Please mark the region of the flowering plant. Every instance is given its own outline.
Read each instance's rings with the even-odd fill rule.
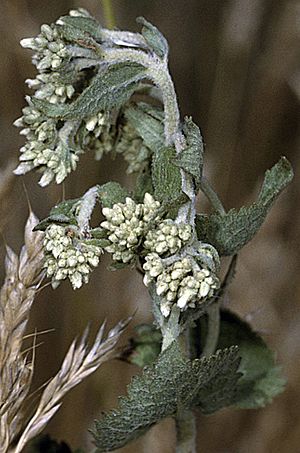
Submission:
[[[15,174],[24,174],[33,169],[41,173],[40,185],[45,186],[54,181],[59,184],[76,168],[81,154],[89,150],[93,151],[97,161],[106,153],[122,155],[128,165],[127,172],[135,176],[135,188],[130,192],[115,181],[91,188],[79,198],[62,202],[53,208],[48,217],[34,227],[43,232],[44,268],[54,288],[67,278],[76,290],[89,281],[89,273],[100,264],[103,252],[111,255],[113,268],[118,269],[128,266],[139,271],[149,292],[154,324],[140,329],[125,359],[144,367],[143,373],[128,386],[128,397],[121,399],[119,409],[105,415],[95,423],[92,433],[98,452],[120,448],[166,417],[175,417],[178,452],[196,452],[194,412],[212,413],[226,406],[253,408],[263,406],[283,390],[283,381],[275,364],[273,355],[260,337],[235,315],[222,307],[222,299],[234,275],[238,253],[253,237],[262,224],[274,200],[293,178],[291,165],[284,157],[267,172],[257,201],[249,206],[227,211],[203,174],[204,145],[199,127],[189,118],[181,118],[173,82],[168,69],[168,42],[156,27],[142,18],[137,19],[142,26],[141,34],[105,29],[85,10],[78,9],[59,19],[55,24],[42,26],[38,37],[21,40],[22,46],[34,50],[33,62],[38,72],[36,78],[26,82],[34,91],[16,124],[26,138]],[[196,197],[201,193],[210,201],[213,211],[210,215],[196,212]],[[100,206],[104,220],[94,228],[90,221],[92,212]],[[225,256],[233,256],[224,280],[220,275],[221,258]]]

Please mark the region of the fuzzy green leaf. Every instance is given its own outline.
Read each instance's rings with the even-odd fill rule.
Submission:
[[[128,346],[124,352],[122,357],[128,361],[142,368],[151,365],[157,358],[161,350],[162,336],[160,331],[152,325],[143,324],[135,327],[135,334],[133,338],[131,338]]]
[[[207,372],[210,376],[210,378],[201,388],[193,402],[193,405],[197,407],[202,413],[209,414],[213,413],[223,408],[231,405],[235,397],[237,390],[237,383],[240,377],[240,373],[238,371],[240,360],[239,354],[237,354],[238,349],[232,343],[226,354],[218,353],[220,354],[218,362],[212,363],[212,368],[207,370]]]
[[[39,231],[37,230],[44,231],[50,225],[54,223],[59,224],[65,225],[72,224],[76,224],[76,219],[74,213],[76,207],[80,201],[80,197],[76,199],[73,199],[62,202],[52,208],[48,217],[44,219],[35,226],[34,231]]]
[[[127,196],[128,197],[129,196],[129,192],[117,182],[109,182],[99,186],[98,195],[101,203],[103,207],[107,207],[112,208],[114,204],[119,203],[124,203]]]
[[[91,17],[75,16],[77,17],[71,16],[62,16],[59,20],[59,29],[61,34],[66,37],[70,38],[70,32],[73,36],[73,40],[75,38],[80,39],[84,37],[90,36],[96,39],[101,38],[102,34],[101,35],[102,28],[96,20]],[[67,30],[68,35],[67,36],[63,33]]]
[[[266,172],[264,181],[257,202],[247,207],[242,207],[240,210],[232,209],[224,215],[218,213],[214,213],[209,216],[203,215],[197,216],[196,225],[199,239],[213,245],[221,255],[231,255],[236,253],[247,243],[252,239],[264,221],[270,208],[277,197],[285,187],[289,184],[293,177],[293,172],[290,164],[286,158],[282,157],[279,162]]]
[[[171,147],[166,147],[160,149],[154,153],[152,165],[152,179],[154,190],[155,198],[162,202],[172,202],[179,198],[182,193],[181,186],[181,177],[180,170],[173,162],[175,155],[175,150]]]
[[[193,122],[191,118],[185,118],[185,123],[183,128],[186,138],[187,146],[174,161],[175,164],[194,177],[196,184],[199,185],[202,177],[204,147],[203,142],[200,130],[197,125]]]
[[[219,352],[207,359],[190,361],[183,356],[177,343],[173,342],[171,346],[160,355],[157,362],[149,368],[144,370],[142,375],[134,378],[128,388],[128,396],[120,399],[119,409],[111,412],[103,417],[101,421],[96,421],[96,426],[92,432],[97,446],[97,452],[110,451],[121,447],[142,434],[154,424],[168,416],[174,416],[178,410],[192,407],[198,399],[197,394],[213,380],[217,380],[230,369],[230,377],[232,373],[232,369],[236,370],[239,364],[238,351],[236,347]]]
[[[139,173],[136,179],[136,183],[134,193],[134,197],[137,202],[142,203],[144,198],[145,193],[149,193],[153,195],[154,190],[153,189],[151,174],[150,168],[148,164],[147,166],[143,168],[142,172]]]
[[[225,348],[233,344],[238,345],[241,362],[239,367],[239,371],[242,375],[238,382],[236,395],[231,402],[237,407],[247,409],[262,407],[271,402],[274,397],[281,393],[284,389],[285,381],[280,374],[280,368],[276,366],[273,352],[269,350],[264,341],[251,329],[249,325],[230,312],[224,310],[221,317],[221,326],[220,337],[218,347]]]
[[[137,17],[136,22],[143,25],[141,32],[149,47],[162,59],[167,57],[168,53],[168,44],[166,39],[158,29],[152,24],[142,17]]]
[[[126,63],[121,63],[109,66],[103,71],[96,75],[90,84],[75,101],[69,104],[52,104],[43,100],[32,98],[32,101],[35,106],[49,117],[65,120],[73,120],[86,117],[97,113],[102,110],[110,110],[115,107],[119,107],[125,103],[131,96],[137,87],[139,81],[146,77],[146,70],[143,66],[133,63],[128,62]]]
[[[163,112],[159,109],[149,105],[142,103],[137,104],[139,105],[128,108],[125,112],[125,116],[130,122],[137,132],[142,138],[146,146],[153,152],[155,152],[164,146],[165,141],[164,136],[163,116]]]

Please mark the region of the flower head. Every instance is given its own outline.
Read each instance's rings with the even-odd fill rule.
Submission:
[[[192,256],[187,256],[181,259],[176,260],[172,265],[164,265],[164,260],[157,254],[153,253],[146,256],[145,262],[143,269],[146,271],[144,279],[145,286],[148,286],[151,281],[155,282],[157,296],[161,296],[161,303],[160,308],[163,316],[168,317],[172,307],[175,303],[183,312],[188,308],[194,308],[209,298],[212,297],[219,285],[219,279],[213,272],[206,268],[202,268]]]
[[[157,227],[149,231],[146,236],[144,244],[145,249],[156,253],[160,255],[173,254],[179,251],[192,237],[192,226],[185,224],[178,224],[170,219],[166,219],[159,223]]]
[[[137,248],[141,242],[150,221],[157,221],[159,218],[157,211],[161,204],[153,198],[150,194],[146,193],[142,204],[138,204],[132,199],[127,196],[125,203],[117,203],[111,208],[103,208],[103,213],[106,219],[101,225],[108,233],[108,239],[111,243],[104,249],[113,255],[113,260],[128,263],[134,259]]]
[[[89,275],[93,268],[98,266],[99,262],[99,258],[102,252],[101,248],[97,246],[89,244],[86,240],[78,238],[72,230],[70,235],[70,230],[66,227],[54,224],[51,224],[46,230],[44,242],[45,258],[45,262],[44,266],[47,272],[47,276],[52,278],[52,284],[56,285],[62,280],[69,278],[74,289],[80,288],[82,284],[88,282]]]

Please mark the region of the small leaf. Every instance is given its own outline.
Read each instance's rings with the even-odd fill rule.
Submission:
[[[100,201],[103,207],[107,207],[112,208],[114,204],[119,203],[124,203],[127,196],[129,196],[129,192],[118,183],[116,182],[109,182],[99,186],[99,190],[98,193]]]
[[[232,209],[225,214],[214,213],[209,216],[203,215],[197,216],[196,223],[197,233],[200,240],[212,244],[218,251],[222,255],[231,255],[236,253],[247,243],[252,239],[263,223],[272,204],[277,197],[285,187],[289,184],[293,177],[293,172],[290,164],[286,158],[282,157],[279,162],[266,172],[263,185],[257,201],[248,207],[242,207],[240,210]]]
[[[121,447],[142,434],[154,424],[168,416],[174,416],[178,410],[192,407],[198,400],[197,396],[201,389],[205,388],[213,380],[225,379],[229,370],[232,377],[239,364],[238,349],[235,347],[219,352],[207,359],[190,361],[183,356],[177,343],[173,342],[171,346],[162,353],[155,364],[144,371],[141,376],[134,377],[128,388],[128,396],[120,398],[120,407],[104,416],[100,421],[96,421],[96,426],[92,432],[97,448],[97,453],[114,450]]]
[[[175,150],[171,147],[166,147],[158,150],[154,155],[152,165],[152,179],[155,197],[159,201],[168,203],[174,201],[179,198],[182,193],[181,186],[181,175],[180,170],[173,162],[175,155]]]
[[[163,112],[159,109],[148,105],[143,103],[139,103],[138,105],[133,107],[127,108],[125,112],[125,116],[132,125],[143,140],[146,146],[153,152],[155,152],[159,149],[164,146],[165,142],[164,133],[163,116]]]
[[[281,159],[270,169],[266,171],[264,180],[260,194],[259,193],[258,203],[263,205],[269,207],[285,187],[292,181],[293,177],[293,170],[289,161],[285,157],[281,157]]]
[[[144,198],[145,193],[150,193],[152,196],[154,191],[152,183],[151,172],[148,164],[138,175],[136,179],[136,181],[134,195],[135,200],[139,203],[142,203]]]
[[[238,345],[241,360],[239,371],[242,375],[238,382],[236,394],[232,402],[236,407],[247,409],[262,407],[271,402],[274,397],[281,393],[284,389],[285,381],[280,375],[280,368],[275,364],[274,355],[269,349],[263,340],[250,327],[247,323],[228,311],[221,312],[221,326],[220,337],[218,347],[223,348],[233,344]]]
[[[199,185],[202,177],[203,163],[203,159],[204,149],[203,142],[200,130],[196,124],[189,118],[185,118],[185,123],[183,129],[186,137],[187,143],[187,148],[183,149],[179,156],[175,158],[174,163],[184,170],[186,172],[193,176],[197,185]]]
[[[76,218],[74,214],[76,207],[80,201],[81,198],[73,199],[62,202],[52,208],[49,216],[38,223],[32,231],[45,231],[48,226],[54,223],[59,224],[65,225],[72,224],[76,224]]]
[[[139,81],[146,77],[146,69],[142,66],[135,63],[126,62],[128,63],[121,63],[109,66],[103,71],[96,75],[90,84],[77,99],[69,104],[53,104],[33,97],[32,102],[35,106],[49,117],[65,120],[83,118],[97,113],[102,110],[110,110],[115,107],[119,107],[125,103],[131,96],[137,87]]]
[[[160,331],[152,325],[143,324],[135,327],[135,336],[131,338],[128,346],[122,355],[122,358],[142,368],[151,365],[157,358],[161,350],[162,336]]]
[[[106,239],[108,234],[107,235],[107,230],[104,230],[104,229],[100,227],[96,227],[90,231],[91,236],[96,239]]]
[[[76,198],[78,199],[72,199],[64,201],[55,206],[51,209],[50,214],[51,216],[58,215],[63,215],[69,217],[73,215],[75,209],[77,204],[80,202],[81,198]]]
[[[98,247],[103,248],[111,244],[111,243],[108,239],[104,239],[104,238],[102,239],[86,239],[83,241],[81,242],[84,244]]]
[[[166,58],[168,54],[168,44],[166,39],[158,29],[148,21],[142,17],[137,17],[136,22],[143,25],[141,33],[149,46],[161,59]]]
[[[102,28],[96,20],[91,17],[75,16],[62,16],[59,20],[59,30],[62,35],[65,36],[64,32],[67,28],[69,35],[72,30],[73,37],[77,37],[77,39],[81,39],[83,37],[90,36],[96,39],[101,38],[102,34]]]
[[[121,270],[126,268],[131,264],[120,262],[115,262],[111,263],[108,267],[108,270],[113,271]]]

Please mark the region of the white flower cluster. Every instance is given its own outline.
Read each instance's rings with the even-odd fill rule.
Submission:
[[[14,172],[15,174],[19,175],[24,174],[34,168],[37,168],[43,171],[43,175],[39,182],[42,187],[48,185],[54,178],[57,184],[61,183],[71,171],[76,169],[77,162],[79,158],[78,155],[71,151],[69,149],[62,141],[58,141],[57,147],[48,146],[42,142],[36,140],[32,140],[24,145],[20,150],[21,154],[19,158],[21,162]]]
[[[64,82],[60,73],[58,72],[52,72],[48,73],[41,73],[37,75],[35,79],[27,79],[26,82],[29,88],[36,89],[35,96],[38,99],[43,99],[53,104],[61,103],[65,103],[67,99],[71,99],[75,91],[75,90],[72,84]]]
[[[83,147],[87,147],[95,152],[95,159],[100,161],[104,154],[110,153],[113,149],[115,139],[115,135],[112,130],[110,116],[109,112],[100,112],[90,117],[85,120],[84,130],[82,143]]]
[[[33,62],[39,71],[52,70],[58,70],[65,62],[69,60],[69,54],[65,42],[60,38],[58,30],[54,24],[50,25],[45,24],[41,26],[41,33],[37,37],[21,39],[21,47],[32,49],[35,53],[33,57]]]
[[[87,244],[84,240],[80,240],[74,236],[74,232],[63,226],[53,224],[47,227],[44,242],[45,254],[45,262],[44,266],[47,272],[47,276],[51,278],[54,285],[68,277],[74,289],[80,288],[82,284],[88,282],[90,271],[99,264],[99,258],[102,252],[101,248],[94,245]]]
[[[142,204],[138,204],[128,196],[125,203],[117,203],[111,208],[103,208],[102,211],[107,220],[101,223],[102,228],[106,229],[109,234],[107,239],[112,243],[105,248],[106,251],[113,254],[113,260],[128,263],[135,257],[135,251],[141,240],[150,221],[156,221],[160,219],[157,213],[160,203],[153,198],[149,193],[146,193]]]
[[[41,142],[45,141],[50,142],[54,140],[57,134],[56,129],[56,124],[55,120],[47,118],[43,113],[33,106],[31,102],[30,97],[26,97],[29,105],[22,110],[23,116],[17,119],[14,123],[15,126],[23,128],[20,133],[21,135],[25,135],[28,140],[35,140]]]
[[[144,267],[145,272],[144,282],[147,287],[151,281],[155,281],[157,295],[163,296],[161,302],[160,309],[164,317],[168,317],[174,304],[175,304],[183,311],[189,308],[195,308],[196,305],[211,297],[219,286],[219,281],[217,277],[213,272],[206,268],[201,267],[192,256],[187,256],[174,262],[173,264],[165,267],[162,258],[156,253],[152,253],[146,256]]]
[[[56,121],[40,111],[34,104],[33,99],[45,100],[53,104],[63,104],[72,98],[75,92],[74,85],[78,77],[78,72],[71,61],[71,54],[68,48],[69,43],[60,36],[59,26],[55,24],[49,25],[43,24],[39,35],[34,38],[28,38],[21,40],[21,46],[34,50],[33,62],[39,71],[35,79],[30,79],[26,81],[29,87],[35,90],[32,100],[28,95],[26,99],[29,105],[23,109],[23,116],[13,123],[18,127],[23,127],[21,134],[26,136],[27,143],[21,149],[20,164],[14,172],[19,175],[24,174],[33,169],[37,169],[44,173],[39,184],[44,186],[55,180],[58,184],[62,182],[70,172],[76,168],[78,156],[82,151],[75,142],[75,137],[79,125],[72,121],[65,127]],[[87,12],[81,9],[69,12],[73,16],[88,16]]]
[[[192,237],[192,228],[190,225],[182,224],[176,224],[172,219],[166,219],[161,222],[155,229],[152,229],[147,233],[144,244],[144,248],[159,255],[168,254],[173,254],[179,251]]]
[[[119,139],[116,145],[116,152],[123,155],[124,159],[128,164],[127,173],[129,174],[140,171],[144,166],[149,157],[150,151],[143,143],[142,138],[137,134],[135,130],[130,123],[127,123],[122,127]]]

